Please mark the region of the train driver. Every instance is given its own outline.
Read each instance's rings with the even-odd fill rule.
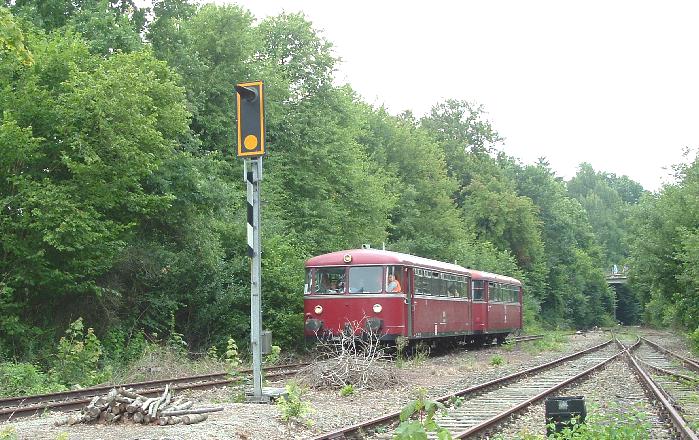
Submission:
[[[389,274],[388,277],[388,282],[386,290],[388,292],[398,293],[402,292],[402,289],[400,283],[395,277],[393,274]]]

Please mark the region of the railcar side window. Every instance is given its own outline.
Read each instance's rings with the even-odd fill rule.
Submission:
[[[431,290],[429,284],[430,278],[428,278],[429,272],[422,269],[415,269],[415,286],[416,294],[425,295],[429,294]]]
[[[330,268],[316,268],[313,286],[313,292],[319,294],[331,294],[344,293],[345,287],[345,267],[332,267]]]
[[[404,292],[405,287],[404,280],[402,276],[402,266],[387,266],[385,275],[386,277],[385,284],[387,293],[400,293]],[[392,275],[397,283],[392,286],[388,279]]]
[[[349,272],[349,289],[350,293],[381,293],[383,286],[383,267],[376,266],[368,267],[358,267],[350,267]]]
[[[483,301],[484,299],[484,281],[482,280],[476,280],[472,282],[473,300],[476,301]]]

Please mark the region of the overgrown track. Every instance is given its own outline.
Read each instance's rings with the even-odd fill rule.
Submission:
[[[699,367],[695,362],[684,358],[644,338],[640,338],[637,342],[627,349],[629,362],[647,389],[662,406],[664,412],[675,428],[680,438],[694,440],[699,440],[697,434],[692,428],[699,427],[699,382],[697,374]]]
[[[506,339],[506,342],[520,342],[538,340],[542,339],[545,337],[542,335],[529,335],[527,336],[514,336]]]
[[[67,411],[82,408],[95,396],[106,394],[111,388],[132,388],[140,394],[148,396],[162,394],[165,385],[170,384],[170,390],[207,389],[229,385],[240,381],[245,376],[239,376],[232,378],[225,372],[216,373],[161,380],[115,385],[109,385],[56,393],[0,399],[0,422],[21,417],[26,417],[49,410]],[[308,363],[300,363],[266,367],[264,369],[266,379],[283,377],[296,374],[301,367],[308,365]],[[241,369],[236,372],[242,375],[251,373],[252,369]]]
[[[458,407],[449,408],[447,415],[436,418],[438,424],[449,430],[454,438],[463,438],[487,431],[511,414],[520,410],[560,388],[602,367],[622,353],[611,341],[565,356],[556,360],[449,394],[435,399],[443,403],[447,403],[458,397],[464,399]],[[313,440],[332,439],[361,438],[383,426],[395,427],[399,420],[400,412],[395,412],[317,437]]]

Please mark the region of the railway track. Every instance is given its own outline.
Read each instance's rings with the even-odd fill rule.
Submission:
[[[515,342],[513,343],[521,342],[537,340],[543,339],[545,335],[528,335],[526,336],[517,336],[511,337],[506,339],[506,342]]]
[[[547,363],[439,397],[435,400],[444,403],[460,398],[462,403],[457,407],[449,408],[446,415],[439,415],[435,419],[440,426],[449,430],[454,438],[463,438],[483,433],[491,429],[505,418],[550,394],[564,386],[602,367],[623,353],[610,341],[572,354]],[[350,426],[317,437],[313,440],[363,438],[389,427],[394,427],[398,424],[400,411],[372,419],[356,425]],[[376,434],[375,438],[390,438],[390,434]]]
[[[224,372],[169,379],[149,381],[125,384],[100,386],[77,390],[38,395],[17,397],[0,399],[0,421],[4,421],[39,414],[49,410],[64,411],[79,409],[88,404],[93,397],[105,394],[111,389],[117,387],[132,388],[140,394],[147,396],[154,396],[162,393],[165,385],[170,384],[170,390],[209,389],[222,386],[227,386],[238,382],[253,370],[250,369],[240,369],[237,376],[233,378]],[[264,369],[266,379],[281,378],[297,373],[301,367],[308,365],[307,363],[300,363],[266,367]]]
[[[646,388],[660,404],[663,412],[671,422],[680,438],[694,440],[699,440],[697,433],[699,429],[699,374],[699,366],[696,362],[678,355],[645,338],[641,338],[634,344],[627,348],[629,363],[635,371]]]

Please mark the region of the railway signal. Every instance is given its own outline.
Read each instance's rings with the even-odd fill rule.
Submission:
[[[259,157],[265,154],[264,104],[263,85],[262,81],[239,83],[235,86],[237,107],[237,157]]]
[[[251,346],[253,357],[253,386],[251,400],[257,402],[269,402],[272,396],[268,393],[264,395],[262,387],[262,367],[263,341],[261,305],[261,239],[260,234],[261,220],[260,186],[262,178],[262,158],[265,152],[264,107],[263,81],[238,83],[235,87],[237,107],[237,156],[244,159],[244,179],[247,189],[247,234],[248,254],[251,258]],[[264,338],[264,341],[269,342],[271,338]]]

